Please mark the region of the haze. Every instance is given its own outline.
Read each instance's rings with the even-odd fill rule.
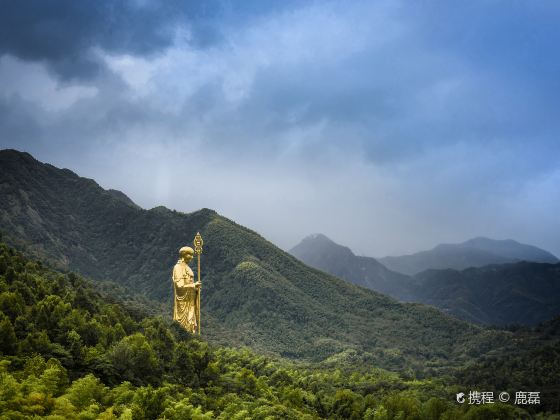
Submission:
[[[286,250],[310,233],[320,232],[364,255],[377,256],[414,252],[442,242],[458,242],[476,236],[513,239],[536,245],[560,255],[560,60],[558,55],[560,7],[559,2],[470,1],[382,2],[329,2],[199,1],[66,2],[3,2],[0,18],[0,147],[28,151],[37,158],[94,179],[104,187],[119,189],[144,208],[161,205],[187,212],[208,207],[256,231]]]

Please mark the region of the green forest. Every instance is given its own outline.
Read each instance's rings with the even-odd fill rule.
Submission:
[[[0,412],[3,419],[45,418],[54,419],[250,419],[311,419],[315,418],[364,419],[502,419],[517,418],[556,419],[560,417],[542,411],[534,415],[511,404],[458,405],[453,396],[462,389],[457,378],[449,377],[418,379],[411,375],[393,373],[367,364],[356,364],[350,353],[346,359],[321,363],[288,361],[277,357],[259,355],[245,348],[233,348],[211,345],[199,337],[191,336],[166,317],[150,315],[144,302],[129,299],[125,302],[94,287],[89,281],[73,273],[59,272],[38,261],[33,261],[7,245],[0,244]],[[462,373],[471,376],[481,368]]]

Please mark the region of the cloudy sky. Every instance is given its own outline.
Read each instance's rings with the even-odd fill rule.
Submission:
[[[500,239],[511,238],[540,246],[560,255],[560,5],[557,1],[345,1],[102,1],[1,1],[0,28],[0,147],[27,151],[42,160],[94,179],[103,187],[120,189],[144,208],[161,205],[187,212],[207,207],[253,229],[286,250],[310,233],[321,232],[363,255],[380,256],[414,252],[442,242],[455,242],[482,235]]]

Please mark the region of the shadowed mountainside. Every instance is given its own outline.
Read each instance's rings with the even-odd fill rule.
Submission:
[[[354,284],[374,290],[394,297],[400,300],[406,301],[412,299],[411,280],[409,276],[389,270],[375,259],[370,257],[357,256],[347,247],[337,244],[323,234],[316,234],[306,237],[288,252],[308,265],[349,281]]]
[[[58,265],[98,280],[110,280],[155,299],[170,302],[171,293],[170,272],[176,260],[178,248],[191,242],[196,232],[200,231],[205,241],[203,260],[203,332],[212,342],[250,346],[261,351],[279,354],[285,357],[321,360],[351,349],[368,354],[375,364],[390,368],[419,367],[429,363],[432,369],[469,359],[504,339],[506,332],[491,332],[457,320],[433,308],[417,304],[402,304],[391,298],[356,286],[307,266],[253,232],[208,209],[186,214],[160,207],[149,210],[139,209],[108,192],[91,180],[82,178],[70,171],[39,162],[28,154],[10,150],[0,151],[0,227],[9,242],[25,249],[29,253],[56,261]]]
[[[121,300],[112,287],[99,291],[99,285],[72,273],[57,272],[0,242],[0,410],[2,419],[44,418],[59,419],[129,418],[140,419],[282,418],[286,419],[319,418],[348,419],[375,418],[378,412],[405,410],[409,418],[446,418],[450,419],[497,418],[527,418],[538,411],[541,420],[557,418],[543,414],[547,411],[559,412],[557,380],[560,366],[556,361],[559,355],[560,319],[532,329],[521,329],[512,333],[510,340],[473,364],[458,367],[452,376],[420,378],[386,371],[361,361],[357,352],[350,350],[320,363],[293,362],[256,354],[248,350],[211,346],[201,337],[193,337],[169,319],[149,315],[151,302],[133,299]],[[512,395],[516,389],[538,389],[542,394],[542,404],[523,407],[493,404],[483,406],[455,404],[455,393],[469,387],[478,388],[483,383],[485,389],[508,390]]]
[[[390,295],[398,299],[423,303],[435,306],[461,319],[481,324],[504,325],[513,324],[534,325],[560,314],[560,264],[522,262],[465,269],[461,271],[449,269],[443,270],[428,270],[411,277],[390,271],[373,258],[356,256],[349,248],[337,244],[323,235],[310,235],[289,252],[308,264],[351,282]]]
[[[404,274],[413,275],[429,269],[455,269],[459,270],[474,267],[479,267],[489,265],[525,261],[556,264],[560,261],[554,255],[537,247],[520,243],[510,239],[504,240],[497,240],[481,237],[456,244],[441,244],[428,251],[423,251],[410,255],[382,257],[377,260],[390,269]]]
[[[416,294],[416,301],[434,305],[462,319],[481,324],[506,325],[510,324],[535,325],[560,314],[560,264],[520,262],[516,263],[465,269],[461,271],[453,270],[428,270],[413,277],[417,283]]]

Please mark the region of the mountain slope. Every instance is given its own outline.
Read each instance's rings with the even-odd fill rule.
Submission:
[[[456,381],[462,384],[465,389],[491,389],[509,392],[513,397],[518,390],[525,389],[539,391],[541,396],[541,404],[535,406],[530,409],[534,416],[536,410],[544,410],[554,413],[560,413],[560,388],[558,380],[560,373],[560,316],[541,323],[533,328],[524,327],[516,329],[512,338],[503,346],[496,347],[473,363],[459,369],[454,375]]]
[[[97,292],[97,285],[74,274],[57,272],[0,243],[0,416],[5,419],[47,418],[54,419],[180,419],[281,418],[285,419],[348,418],[372,418],[372,412],[407,406],[407,413],[414,418],[439,418],[470,419],[479,417],[483,408],[475,405],[460,410],[454,402],[454,393],[463,388],[463,381],[452,377],[415,379],[339,358],[334,369],[327,364],[305,364],[256,355],[246,349],[216,348],[199,337],[193,337],[170,320],[149,316],[137,307],[138,301],[123,302],[115,293]],[[538,412],[558,408],[558,391],[554,392],[558,369],[550,369],[552,358],[539,346],[541,370],[536,372],[528,368],[523,371],[526,383],[537,384],[543,395],[543,404],[538,406]],[[494,409],[493,415],[500,418],[513,418],[515,414],[529,416],[528,411],[510,406]],[[473,375],[486,381],[494,369],[490,367],[457,372],[472,381]],[[526,330],[521,344],[535,342],[542,335]],[[547,345],[553,346],[557,340],[551,327],[546,327]],[[503,357],[494,360],[510,363],[511,355],[503,351]],[[512,385],[510,377],[505,376],[505,385]]]
[[[511,324],[534,325],[560,314],[560,264],[522,262],[465,269],[461,271],[449,269],[443,270],[427,270],[411,277],[392,272],[384,267],[373,258],[355,256],[349,248],[339,245],[322,235],[312,235],[301,242],[291,252],[306,263],[352,282],[390,295],[398,299],[423,303],[435,306],[461,319],[480,324],[503,325]],[[509,247],[509,241],[498,241],[500,246]],[[487,240],[479,239],[479,243],[488,243]],[[514,246],[513,254],[518,247]]]
[[[560,314],[560,264],[520,262],[518,263],[472,268],[460,271],[452,270],[429,270],[416,275],[417,287],[415,293],[416,301],[434,305],[463,319],[482,324],[506,325],[511,324],[534,325]]]
[[[511,239],[501,240],[496,240],[483,237],[478,237],[469,240],[463,243],[464,247],[469,247],[489,252],[496,255],[513,260],[546,263],[552,263],[552,264],[560,262],[558,258],[549,252],[534,246],[520,243]]]
[[[479,267],[487,265],[508,263],[520,261],[525,261],[549,263],[556,263],[560,262],[555,256],[548,252],[533,246],[522,244],[512,240],[496,240],[485,238],[475,238],[459,244],[441,244],[428,251],[423,251],[410,255],[382,257],[377,260],[390,269],[404,274],[413,275],[428,269],[445,269],[449,268],[459,270],[471,267]]]
[[[9,241],[24,246],[31,253],[56,260],[59,265],[79,272],[94,279],[109,279],[159,300],[171,302],[170,271],[176,260],[179,247],[191,242],[197,230],[206,239],[203,257],[203,333],[213,342],[248,345],[259,350],[289,357],[320,360],[348,349],[369,353],[376,365],[397,368],[430,362],[434,367],[457,363],[478,353],[495,341],[504,339],[505,333],[489,333],[478,327],[461,322],[432,308],[414,304],[401,304],[386,296],[358,287],[306,266],[255,233],[207,209],[185,214],[160,207],[149,210],[138,209],[118,199],[91,180],[81,178],[71,172],[40,163],[27,154],[9,150],[0,152],[0,193],[4,199],[0,203],[0,226]]]
[[[408,276],[389,270],[373,258],[357,256],[348,248],[334,242],[322,234],[316,234],[306,237],[288,252],[308,265],[349,281],[354,284],[392,296],[402,301],[411,300],[411,280]]]

